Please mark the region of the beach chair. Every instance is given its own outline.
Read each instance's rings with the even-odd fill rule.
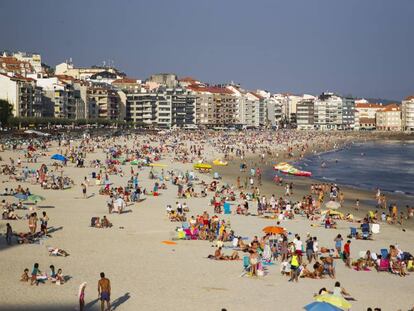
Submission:
[[[241,275],[239,276],[241,277],[248,273],[250,269],[250,261],[249,256],[243,256],[243,270]]]
[[[231,210],[230,203],[226,202],[224,204],[224,214],[231,214]]]
[[[388,254],[389,254],[387,249],[382,249],[380,250],[381,258],[386,259],[388,258]]]
[[[357,235],[357,228],[353,227],[350,227],[350,236],[352,237],[356,237]]]
[[[377,268],[377,272],[386,271],[387,273],[390,269],[390,261],[387,259],[381,258],[380,261],[379,266]]]

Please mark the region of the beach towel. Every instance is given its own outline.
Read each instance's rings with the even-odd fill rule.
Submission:
[[[164,241],[160,242],[166,245],[176,245],[177,243],[176,242],[165,240],[167,241]]]

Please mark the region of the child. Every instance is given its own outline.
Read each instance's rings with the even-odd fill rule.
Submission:
[[[20,281],[24,282],[28,282],[29,278],[30,278],[28,274],[29,270],[27,267],[25,270],[24,268],[24,272],[21,277]]]
[[[56,274],[54,265],[50,265],[50,279],[52,282],[56,282]]]
[[[62,273],[62,269],[58,269],[56,276],[56,284],[59,285],[63,285],[65,281],[64,278],[64,277]]]
[[[37,263],[35,263],[32,271],[31,277],[31,281],[30,285],[36,284],[37,285],[38,285],[37,276],[37,275],[41,273],[39,269],[39,264]]]

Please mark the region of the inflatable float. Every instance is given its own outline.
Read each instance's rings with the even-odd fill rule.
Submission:
[[[299,170],[293,166],[286,162],[282,162],[274,166],[274,169],[279,171],[285,174],[288,174],[296,176],[310,177],[312,174],[311,172],[307,171],[303,171]]]
[[[216,160],[213,161],[213,164],[216,166],[227,166],[228,164],[228,162],[216,159]]]

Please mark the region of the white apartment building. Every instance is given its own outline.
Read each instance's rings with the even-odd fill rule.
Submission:
[[[12,105],[13,109],[13,116],[18,117],[28,117],[36,115],[34,109],[37,109],[39,104],[39,89],[36,88],[36,84],[35,80],[18,75],[12,74],[8,75],[0,73],[0,99],[6,100]]]
[[[104,67],[96,66],[83,68],[75,67],[71,61],[60,63],[60,64],[56,65],[55,70],[55,75],[67,75],[80,80],[88,80],[94,75],[104,72],[108,72],[117,75],[117,79],[122,78],[122,76],[117,69],[110,67]]]
[[[314,121],[315,129],[326,130],[332,130],[341,129],[342,125],[343,101],[341,97],[329,92],[325,92],[317,98],[314,102]]]
[[[81,102],[80,92],[74,89],[72,81],[67,81],[62,79],[58,77],[50,77],[46,78],[41,78],[37,79],[37,85],[43,88],[43,101],[45,105],[44,109],[47,109],[43,113],[44,116],[53,116],[57,118],[77,119],[77,110],[81,109],[79,106],[81,105],[80,100]],[[53,113],[49,110],[53,107]]]
[[[265,98],[258,94],[253,92],[249,92],[235,85],[229,85],[225,87],[234,93],[233,94],[236,98],[237,106],[235,115],[237,120],[240,125],[258,127],[265,125],[266,121],[266,113]]]
[[[384,107],[380,104],[369,103],[365,100],[355,100],[355,129],[359,130],[361,129],[370,130],[375,128],[376,124],[376,112]]]
[[[41,55],[37,53],[36,53],[19,52],[12,53],[12,55],[10,55],[20,61],[30,63],[35,73],[42,73],[42,68]]]
[[[414,131],[414,96],[409,96],[402,101],[402,129],[405,131]]]
[[[196,97],[182,88],[160,88],[156,90],[150,91],[143,89],[139,91],[134,91],[126,92],[126,120],[148,125],[164,128],[184,127],[187,125],[194,125],[196,116],[195,109]]]

